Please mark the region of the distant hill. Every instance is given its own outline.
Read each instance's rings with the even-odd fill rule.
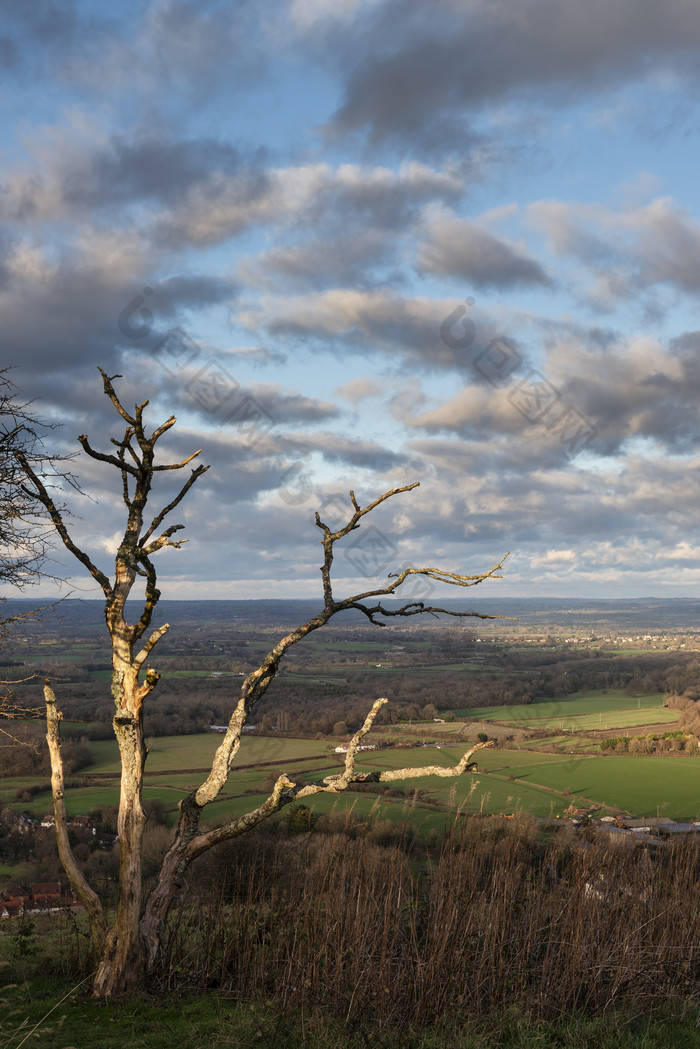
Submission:
[[[569,626],[575,630],[599,632],[604,629],[640,633],[700,630],[700,600],[643,598],[598,600],[567,598],[521,598],[443,599],[432,597],[433,602],[448,609],[477,611],[489,615],[502,615],[517,618],[521,625],[545,629],[549,626]],[[321,608],[321,600],[162,600],[159,604],[154,624],[168,622],[174,627],[203,625],[214,622],[230,626],[291,627],[315,615]],[[33,634],[52,633],[63,630],[68,634],[94,634],[105,629],[102,601],[97,600],[67,599],[42,614],[42,619],[32,622],[28,628]],[[42,604],[41,600],[7,599],[1,607],[5,617],[25,612]],[[426,628],[445,625],[448,620],[426,617],[421,619],[392,620],[398,625],[421,624]],[[348,626],[364,624],[368,621],[360,612],[348,612],[335,622]],[[400,601],[385,601],[387,607],[400,607]]]

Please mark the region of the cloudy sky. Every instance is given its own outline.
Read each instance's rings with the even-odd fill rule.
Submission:
[[[700,583],[698,399],[700,395],[700,228],[699,153],[700,7],[695,0],[260,0],[123,0],[120,4],[0,0],[1,136],[0,304],[4,361],[43,419],[63,424],[49,438],[53,449],[75,448],[79,432],[104,449],[120,423],[103,397],[97,365],[114,375],[127,403],[148,398],[154,426],[173,412],[179,420],[164,452],[179,458],[199,448],[211,468],[173,519],[187,525],[188,545],[158,554],[164,597],[311,597],[319,592],[317,509],[334,525],[346,514],[350,487],[364,504],[391,487],[420,481],[420,487],[382,507],[337,555],[338,593],[363,589],[400,567],[429,565],[469,574],[488,568],[508,550],[503,581],[485,583],[473,596],[695,596]],[[82,456],[74,465],[91,497],[73,500],[75,534],[107,569],[121,521],[119,478]],[[73,580],[76,596],[98,595],[64,556],[54,569]]]

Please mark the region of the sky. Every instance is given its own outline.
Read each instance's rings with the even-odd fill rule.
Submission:
[[[162,442],[164,461],[179,461],[199,448],[209,468],[168,522],[184,524],[187,545],[155,555],[164,598],[320,598],[320,536],[314,511],[335,528],[350,517],[350,488],[364,507],[390,488],[421,485],[382,504],[335,552],[337,597],[382,585],[391,571],[429,566],[470,576],[488,570],[508,552],[501,577],[466,593],[409,580],[406,598],[478,597],[695,597],[700,581],[698,399],[700,395],[700,205],[699,156],[700,6],[693,0],[292,0],[70,2],[0,0],[0,317],[4,364],[40,419],[57,425],[46,438],[50,452],[79,452],[78,433],[106,452],[124,426],[103,394],[98,365],[107,371],[127,406],[148,399],[147,417],[154,428],[173,413],[179,421]],[[72,465],[85,495],[56,491],[70,509],[73,536],[107,572],[125,521],[118,475],[81,453]],[[99,597],[99,590],[67,553],[57,550],[51,568],[75,597]],[[152,494],[154,515],[172,496],[170,472]]]

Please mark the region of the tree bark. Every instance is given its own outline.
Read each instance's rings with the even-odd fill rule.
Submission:
[[[123,994],[144,984],[146,973],[146,951],[140,927],[142,907],[142,845],[146,819],[141,802],[144,770],[147,751],[143,737],[142,717],[140,713],[136,716],[117,713],[112,721],[119,746],[122,767],[118,821],[118,834],[120,851],[118,892],[115,923],[107,939],[104,956],[98,970],[93,989],[95,995],[103,996]]]
[[[60,748],[60,722],[63,716],[57,707],[55,694],[48,679],[44,685],[47,725],[47,742],[50,756],[52,789],[55,827],[59,856],[73,888],[85,908],[90,925],[92,946],[97,957],[102,956],[107,928],[106,918],[99,898],[88,883],[79,868],[71,849],[68,833],[68,825],[64,794],[63,766]]]

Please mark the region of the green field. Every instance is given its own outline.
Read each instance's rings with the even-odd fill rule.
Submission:
[[[338,768],[338,762],[328,756],[332,748],[328,741],[266,737],[244,737],[225,792],[212,810],[212,816],[224,806],[241,813],[268,796],[268,781],[271,774],[283,772],[323,775]],[[182,796],[198,786],[204,779],[223,736],[216,733],[153,738],[150,742],[144,785],[144,797],[148,800],[159,798],[168,810],[171,823],[176,819],[178,802]],[[86,786],[69,788],[66,792],[66,806],[70,816],[85,814],[91,809],[114,805],[118,802],[120,768],[116,740],[90,742],[95,764],[78,777],[68,778],[84,782]],[[0,805],[17,804],[16,793],[23,788],[48,781],[48,775],[0,779]],[[37,817],[51,810],[52,802],[49,789],[32,796],[31,800],[21,802],[22,809]],[[252,792],[261,795],[256,802]]]
[[[663,707],[664,694],[660,693],[633,697],[625,696],[621,690],[611,690],[607,692],[597,691],[574,693],[567,697],[523,705],[511,705],[457,709],[453,711],[456,717],[465,719],[507,723],[530,729],[562,730],[572,732],[643,726],[651,724],[670,724],[678,720],[679,713]]]
[[[450,779],[418,778],[414,780],[399,781],[394,785],[409,789],[416,787],[447,804],[453,794],[453,805],[467,798],[473,778],[480,782],[472,796],[467,811],[479,811],[482,798],[487,792],[490,796],[483,806],[483,812],[506,812],[518,807],[541,816],[560,813],[571,803],[585,805],[591,802],[614,809],[626,810],[636,816],[664,816],[675,819],[700,819],[700,760],[680,757],[581,756],[546,754],[534,755],[530,752],[487,748],[476,755],[480,770],[473,775]],[[380,759],[384,768],[456,763],[463,751],[455,746],[438,749],[383,752]],[[370,764],[367,755],[362,755],[361,764],[379,768],[375,754]]]
[[[488,707],[454,712],[459,716],[533,729],[543,728],[559,730],[559,735],[540,742],[553,752],[538,752],[538,741],[527,742],[528,749],[486,749],[478,754],[479,773],[457,778],[419,778],[387,784],[411,797],[411,819],[426,828],[444,826],[444,820],[462,806],[469,812],[502,813],[522,809],[540,817],[559,814],[573,802],[621,808],[639,816],[662,814],[672,818],[697,818],[700,814],[700,759],[674,756],[638,757],[623,755],[600,756],[594,738],[571,734],[614,728],[637,728],[677,720],[677,713],[663,708],[663,694],[627,697],[619,691],[578,693],[562,699],[521,706]],[[339,769],[339,759],[332,753],[333,741],[247,736],[242,741],[226,790],[208,812],[212,820],[220,821],[253,808],[268,796],[272,777],[282,772],[315,781]],[[150,740],[144,791],[146,799],[161,799],[171,823],[176,819],[178,800],[202,782],[223,736],[215,733],[154,738]],[[67,808],[71,816],[118,802],[119,758],[115,740],[90,742],[94,763],[76,779],[85,785],[66,791]],[[460,722],[442,724],[426,723],[424,730],[434,736],[443,732],[446,741],[441,748],[390,749],[358,755],[358,764],[368,769],[409,767],[432,764],[455,765],[465,748],[450,742],[450,735],[460,730]],[[374,794],[349,791],[344,795],[319,797],[309,801],[319,812],[338,807],[394,820],[406,818],[406,801]],[[15,804],[22,791],[48,777],[0,780],[0,804]],[[50,792],[45,790],[22,802],[22,807],[38,817],[51,808]],[[387,739],[402,731],[396,725],[377,734]]]
[[[223,734],[210,732],[191,735],[156,737],[148,741],[149,751],[146,769],[146,774],[168,770],[200,769],[210,766],[217,748],[223,740]],[[240,749],[235,760],[235,765],[250,765],[271,761],[295,761],[328,753],[332,748],[330,742],[323,740],[295,739],[244,735]],[[87,774],[119,772],[119,758],[116,740],[91,741],[90,748],[95,760]]]

